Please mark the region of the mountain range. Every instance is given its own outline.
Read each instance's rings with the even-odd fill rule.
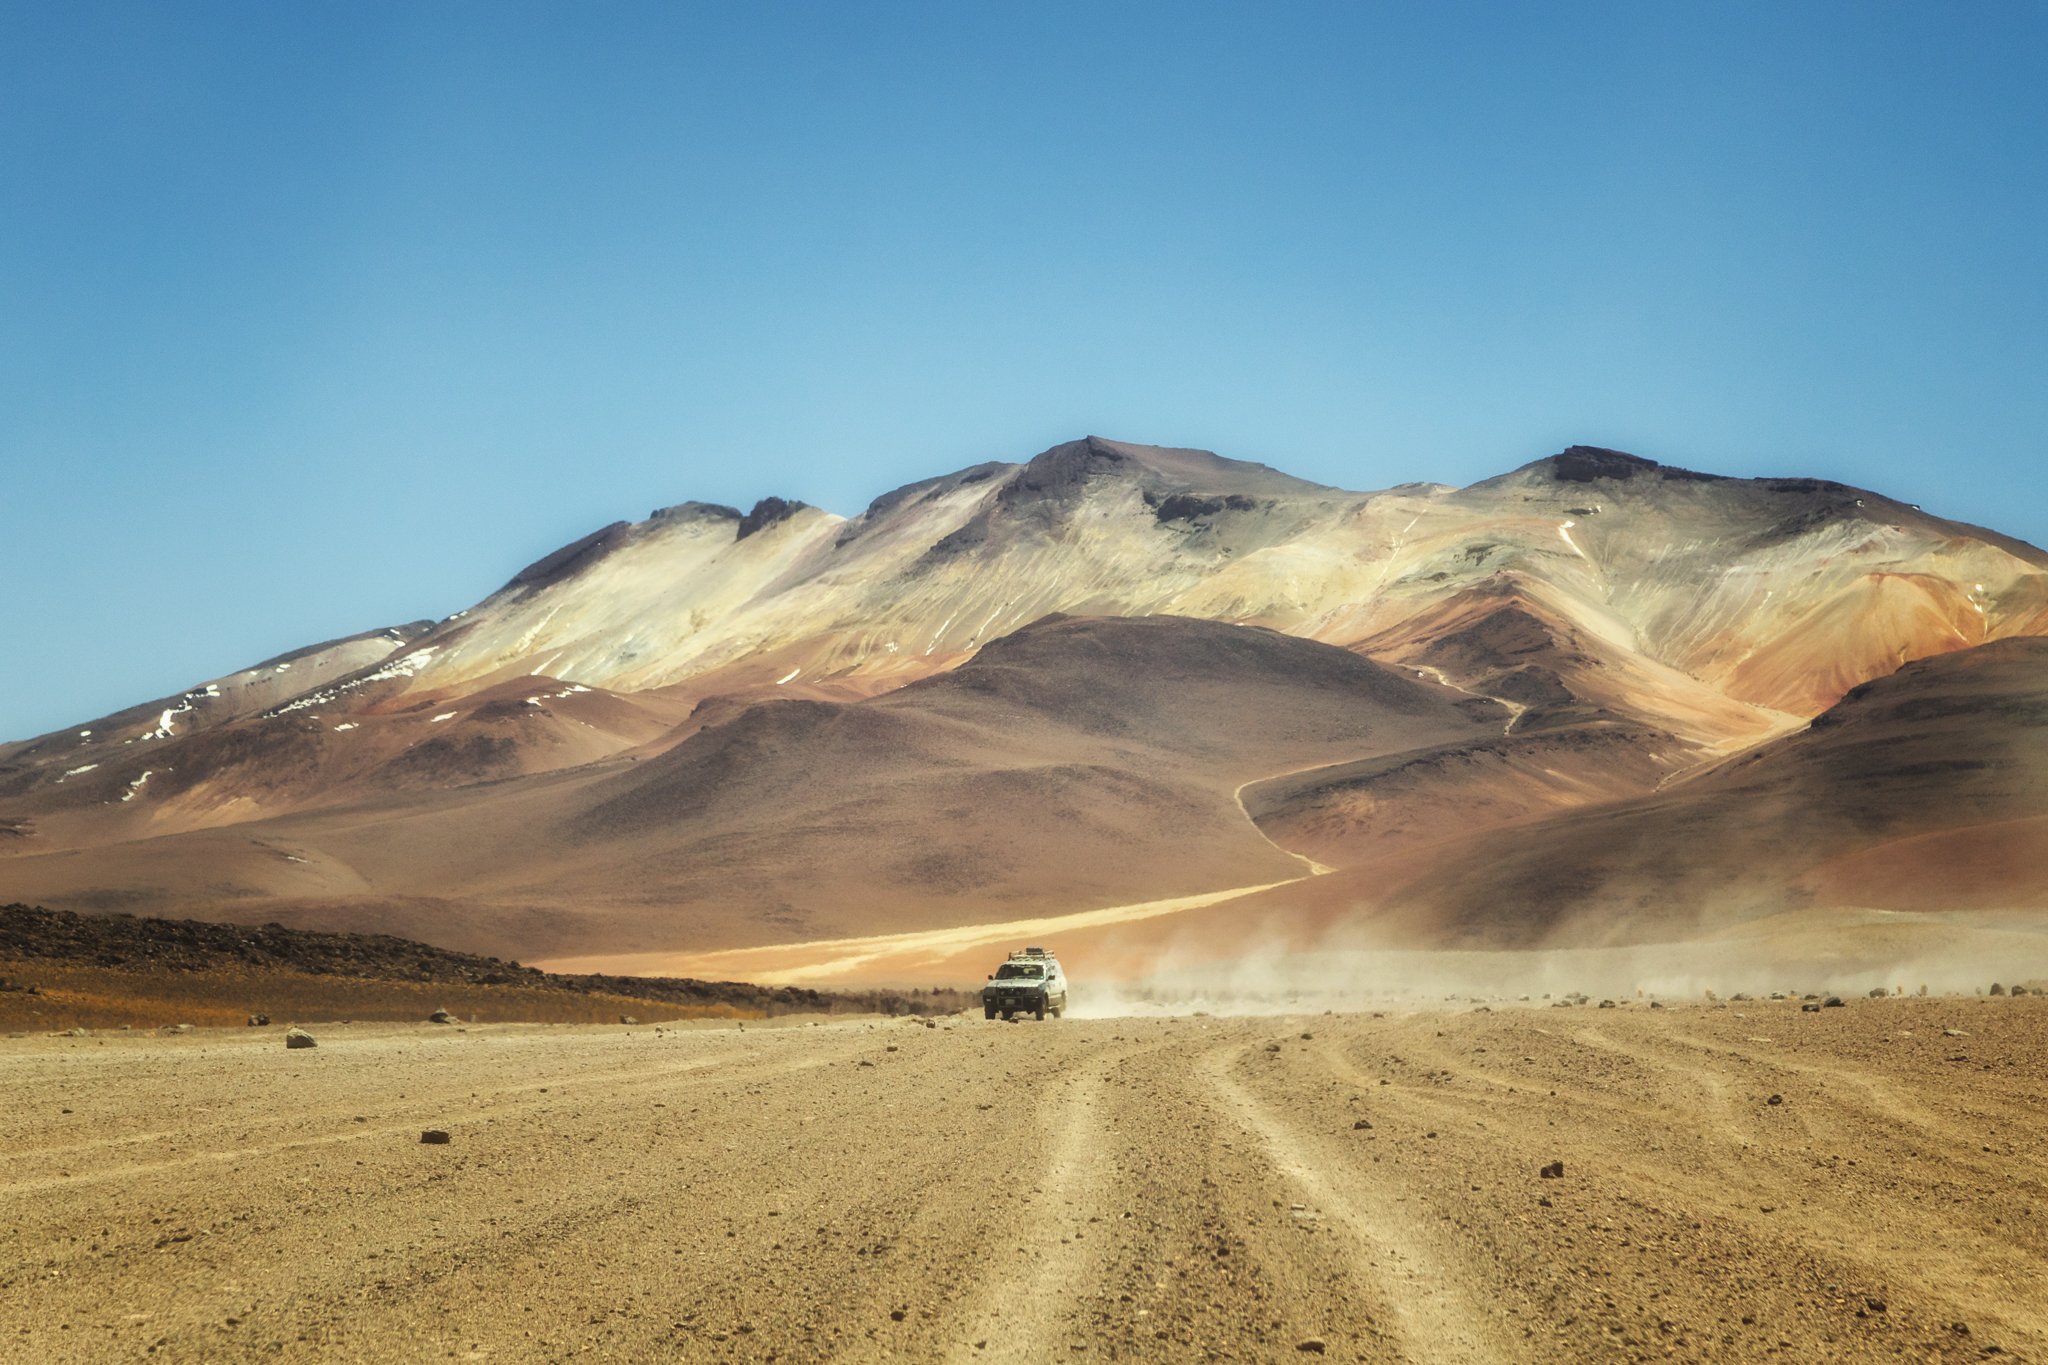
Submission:
[[[1020,462],[985,462],[888,492],[852,518],[771,496],[748,510],[690,502],[602,528],[529,566],[470,609],[313,646],[0,750],[0,901],[402,935],[525,960],[682,968],[751,963],[764,976],[949,971],[1025,926],[1102,948],[1104,970],[1140,974],[1151,951],[1226,957],[1247,943],[1493,949],[1684,942],[1788,915],[2001,914],[2048,908],[2048,555],[1870,491],[1808,478],[1731,479],[1580,445],[1476,484],[1348,492],[1213,454],[1085,437]]]

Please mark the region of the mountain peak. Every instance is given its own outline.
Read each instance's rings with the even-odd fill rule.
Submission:
[[[1615,449],[1581,444],[1575,444],[1556,455],[1535,464],[1532,468],[1548,467],[1549,474],[1558,482],[1588,483],[1598,479],[1625,481],[1640,475],[1655,474],[1662,479],[1672,481],[1717,481],[1726,477],[1662,464],[1653,460]]]
[[[1166,492],[1239,493],[1268,495],[1321,493],[1329,487],[1291,476],[1261,463],[1230,459],[1203,449],[1145,445],[1089,435],[1051,447],[1026,463],[1010,487],[1019,492],[1042,492],[1077,486],[1093,478],[1116,476],[1131,478],[1151,490]]]

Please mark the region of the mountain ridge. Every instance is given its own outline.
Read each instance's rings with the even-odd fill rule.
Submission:
[[[1173,895],[1230,891],[1229,880],[1318,866],[1403,868],[1393,881],[1420,885],[1438,838],[1481,841],[1580,810],[1646,800],[1778,743],[1902,665],[2048,632],[2048,554],[1826,479],[1731,479],[1596,446],[1573,446],[1477,483],[1347,491],[1211,452],[1086,436],[1020,461],[984,461],[884,492],[852,518],[772,495],[748,510],[688,501],[572,539],[453,616],[326,642],[147,705],[0,748],[0,894],[70,908],[270,908],[385,930],[440,915],[465,941],[529,955],[625,935],[645,949],[667,932],[730,944],[971,919],[979,886],[1034,912],[1138,897],[1148,876]],[[1260,719],[1287,691],[1256,680],[1274,669],[1326,670],[1345,657],[1447,700],[1467,730],[1382,751],[1302,750]],[[972,858],[932,853],[929,878],[904,883],[844,831],[904,818],[956,775],[982,771],[928,828],[973,827],[977,802],[1063,792],[1079,815],[1033,826],[1042,887],[984,831]],[[650,878],[637,898],[594,873],[627,808],[582,803],[666,769],[693,755],[632,857]],[[699,761],[748,737],[749,753],[819,770],[862,796],[812,811],[747,796],[750,768]],[[1207,844],[1120,867],[1105,854],[1133,811],[1200,808]],[[1089,726],[1140,698],[1208,733],[1190,746],[1153,733],[1136,768],[1101,758],[1132,741]],[[847,912],[776,862],[778,838],[820,838],[848,868]],[[728,865],[754,889],[722,909],[703,875],[671,875],[691,861]],[[706,845],[678,812],[751,811]],[[435,837],[501,850],[482,862],[433,847]],[[390,831],[403,858],[363,841],[368,828]],[[1224,666],[1244,649],[1266,661],[1248,674]],[[527,830],[522,847],[467,830]],[[1238,767],[1220,756],[1262,735]]]

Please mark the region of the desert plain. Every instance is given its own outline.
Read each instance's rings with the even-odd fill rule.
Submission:
[[[2047,1358],[2048,998],[1894,996],[1808,1010],[1806,1000],[1435,1003],[1342,1013],[986,1020],[827,1018],[623,1025],[315,1024],[317,1048],[286,1050],[277,1028],[0,1038],[0,1359],[41,1362],[293,1360],[948,1361],[1251,1361],[2018,1360]]]

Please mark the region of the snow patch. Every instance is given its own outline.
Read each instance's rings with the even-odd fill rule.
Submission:
[[[432,717],[429,723],[440,723],[454,718],[459,712],[447,712]]]
[[[64,772],[64,777],[76,776],[96,769],[100,765],[96,763],[90,763]]]
[[[78,738],[89,738],[93,733],[93,731],[89,729],[78,731]]]
[[[358,728],[358,724],[354,722],[344,722],[333,727],[334,731],[339,732],[346,732]]]
[[[802,671],[801,667],[789,671],[791,672],[776,681],[776,685],[781,686],[795,679]]]
[[[125,803],[133,799],[141,790],[152,774],[154,770],[146,770],[130,783],[127,791],[121,796],[120,800]]]
[[[204,694],[196,693],[187,693],[176,706],[165,709],[160,715],[158,724],[156,728],[138,737],[144,740],[163,739],[173,737],[175,718],[193,710],[193,698]]]

